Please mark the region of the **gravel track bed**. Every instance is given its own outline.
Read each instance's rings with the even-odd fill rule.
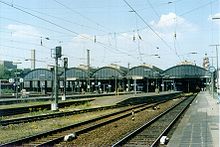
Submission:
[[[36,134],[54,129],[55,129],[66,126],[72,124],[87,120],[103,115],[105,115],[109,113],[112,113],[129,107],[122,107],[124,108],[119,108],[104,110],[92,112],[85,113],[62,117],[55,118],[39,121],[27,123],[16,124],[12,124],[5,126],[0,126],[0,144],[2,144],[10,141],[15,140],[22,138],[26,136],[30,136]]]
[[[115,142],[120,138],[121,138],[126,134],[131,131],[140,126],[145,122],[148,121],[156,115],[162,112],[169,107],[179,102],[180,99],[175,99],[159,105],[160,109],[154,110],[151,108],[135,114],[135,119],[136,120],[132,121],[131,117],[127,117],[120,120],[104,126],[79,136],[74,140],[70,142],[63,142],[57,145],[58,146],[88,146],[92,147],[103,146],[109,146]]]
[[[92,108],[96,107],[97,106],[92,106],[89,101],[88,103],[86,103],[82,105],[72,105],[67,107],[61,108],[60,107],[59,112],[48,110],[43,110],[39,109],[39,111],[35,111],[28,113],[13,115],[8,116],[4,116],[0,117],[0,120],[4,120],[16,118],[25,117],[35,116],[39,115],[50,114],[55,114],[61,112],[65,112],[77,110]]]

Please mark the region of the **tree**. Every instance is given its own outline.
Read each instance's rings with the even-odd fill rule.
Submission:
[[[2,65],[0,65],[0,79],[9,79],[11,77],[12,73],[12,72],[8,70]]]

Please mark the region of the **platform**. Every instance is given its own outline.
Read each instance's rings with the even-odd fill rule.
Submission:
[[[154,93],[156,92],[142,93],[137,94],[123,95],[116,95],[109,97],[110,96],[102,97],[96,97],[94,101],[91,102],[91,104],[97,106],[97,105],[100,106],[106,106],[120,104],[126,103],[126,101],[132,101],[132,99],[138,99],[142,98],[146,99],[150,97],[150,98],[155,97],[168,96],[172,96],[177,95],[181,93],[180,91],[165,91],[167,92]]]
[[[219,141],[219,112],[220,104],[217,104],[217,100],[212,98],[210,94],[204,91],[199,93],[189,108],[186,112],[180,123],[178,125],[168,144],[168,147],[218,147],[220,146]]]

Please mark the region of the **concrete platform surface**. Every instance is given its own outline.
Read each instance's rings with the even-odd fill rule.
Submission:
[[[174,133],[167,146],[170,147],[218,147],[220,146],[219,141],[219,125],[220,127],[219,118],[219,109],[220,104],[217,104],[217,99],[213,99],[209,93],[205,91],[201,91],[197,96],[189,108],[186,112],[183,118],[179,124],[178,124],[177,128],[174,132]]]
[[[182,93],[178,91],[165,91],[167,92],[154,93],[156,92],[142,93],[137,94],[121,95],[110,96],[100,97],[96,97],[95,100],[91,102],[92,105],[99,106],[103,106],[116,105],[116,104],[124,101],[131,98],[147,97],[158,96],[162,96],[166,95],[177,94]]]

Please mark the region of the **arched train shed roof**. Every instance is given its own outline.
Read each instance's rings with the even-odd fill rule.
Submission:
[[[48,81],[52,80],[52,72],[50,70],[41,68],[37,68],[39,69],[35,69],[30,71],[26,74],[25,73],[24,80],[25,81]]]
[[[206,78],[210,77],[210,72],[205,69],[201,67],[194,65],[176,65],[178,66],[174,66],[164,71],[162,75],[165,77],[168,76],[171,78]]]
[[[92,78],[93,76],[93,78],[104,79],[108,79],[116,77],[121,78],[123,78],[124,77],[126,73],[124,71],[117,68],[106,66],[104,67],[102,67],[93,72]]]
[[[127,77],[130,78],[138,77],[141,78],[146,78],[144,77],[148,78],[152,78],[160,76],[160,71],[163,71],[161,70],[157,70],[157,68],[153,68],[149,66],[143,65],[139,65],[141,66],[136,66],[130,69],[128,73],[127,72]]]
[[[73,67],[71,68],[69,68],[66,72],[66,76],[67,80],[84,79],[86,79],[88,76],[87,70],[81,69],[82,68]],[[62,78],[64,75],[65,74],[62,74]]]

